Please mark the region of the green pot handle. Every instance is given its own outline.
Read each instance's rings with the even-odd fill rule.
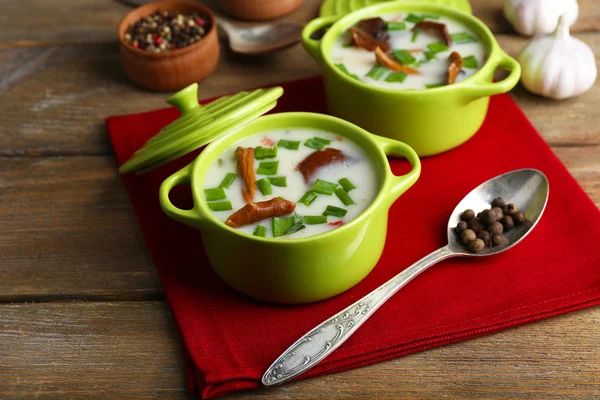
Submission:
[[[405,143],[390,139],[375,135],[372,135],[386,155],[391,156],[402,156],[407,159],[412,164],[412,169],[407,174],[399,176],[394,175],[388,167],[388,173],[391,177],[392,184],[390,190],[386,193],[390,205],[418,180],[421,170],[421,165],[420,160],[416,152],[409,146]]]
[[[465,95],[470,98],[470,100],[508,92],[515,87],[519,80],[521,75],[521,67],[518,61],[508,55],[501,50],[498,55],[492,59],[488,60],[491,64],[494,71],[499,68],[505,69],[510,71],[510,73],[504,80],[497,82],[489,82],[475,81],[469,86],[463,88]]]
[[[340,18],[337,16],[329,16],[325,17],[317,18],[308,23],[304,28],[302,32],[302,44],[305,49],[319,64],[323,65],[323,60],[321,52],[321,39],[311,39],[311,37],[314,33],[320,29],[333,24],[333,23]]]
[[[169,198],[170,191],[175,187],[182,184],[190,184],[190,176],[192,167],[192,163],[173,174],[163,181],[160,187],[159,194],[159,198],[162,210],[170,217],[175,220],[190,226],[197,228],[202,224],[203,220],[199,215],[196,203],[191,210],[184,210],[177,207],[173,204]]]

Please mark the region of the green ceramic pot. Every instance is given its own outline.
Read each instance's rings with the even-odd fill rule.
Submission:
[[[502,51],[489,29],[477,18],[458,10],[440,6],[400,1],[379,4],[358,10],[340,18],[333,16],[314,19],[303,29],[302,39],[304,47],[321,66],[324,74],[325,92],[328,109],[331,114],[356,124],[373,133],[404,142],[412,147],[421,156],[437,154],[458,146],[473,136],[482,124],[488,110],[489,96],[507,92],[519,82],[521,69],[519,63]],[[479,36],[488,55],[488,60],[477,73],[461,82],[443,87],[424,90],[395,90],[373,86],[348,76],[333,65],[330,55],[332,45],[337,37],[360,20],[397,12],[426,12],[446,16],[461,23]],[[510,75],[500,82],[493,82],[494,71],[499,68],[510,70]],[[319,40],[310,39],[314,32],[330,25],[325,35]]]
[[[381,256],[386,236],[388,209],[400,195],[413,185],[418,178],[421,169],[418,155],[406,144],[370,134],[357,126],[334,117],[312,113],[281,113],[258,118],[238,130],[223,136],[206,147],[196,160],[165,180],[160,189],[160,203],[165,213],[174,219],[198,229],[202,235],[204,248],[213,269],[226,283],[248,296],[276,303],[300,303],[313,302],[339,294],[361,281],[374,267]],[[325,233],[303,238],[289,239],[264,238],[248,235],[225,225],[212,215],[203,196],[204,177],[210,166],[228,148],[241,139],[266,130],[300,127],[325,130],[350,139],[363,148],[376,169],[381,187],[378,194],[371,205],[357,217],[345,225]],[[169,201],[169,193],[174,186],[190,183],[195,206],[190,210],[179,209]],[[386,155],[402,156],[408,159],[412,165],[412,170],[403,176],[392,175]]]

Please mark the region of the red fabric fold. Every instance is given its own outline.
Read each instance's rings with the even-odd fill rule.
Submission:
[[[481,130],[463,146],[445,153],[422,159],[422,177],[391,208],[386,246],[382,258],[371,274],[355,287],[339,296],[315,304],[291,306],[268,304],[245,297],[222,283],[206,262],[199,232],[169,219],[161,210],[158,200],[158,188],[164,179],[194,159],[196,152],[141,176],[131,175],[122,177],[146,242],[155,264],[184,344],[188,383],[191,392],[207,399],[240,390],[260,387],[260,377],[271,362],[301,335],[329,316],[349,305],[425,255],[445,244],[445,228],[448,216],[461,198],[481,182],[510,170],[529,167],[543,170],[550,182],[549,202],[544,215],[535,229],[520,245],[505,253],[490,258],[446,260],[421,275],[392,298],[339,349],[301,378],[332,373],[366,365],[478,336],[587,307],[600,304],[600,247],[594,238],[600,237],[600,212],[552,152],[508,95],[500,95],[492,98],[487,118]],[[106,121],[118,163],[122,164],[159,129],[177,117],[176,109],[166,109],[142,114],[112,117]],[[321,77],[283,83],[284,94],[274,112],[299,111],[326,112]],[[175,201],[182,206],[191,204],[189,190],[180,187],[172,193]],[[407,167],[404,160],[391,160],[392,170],[398,173]],[[576,220],[576,230],[568,228]]]

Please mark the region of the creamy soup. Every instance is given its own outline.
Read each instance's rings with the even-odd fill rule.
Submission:
[[[301,128],[269,131],[241,140],[226,151],[210,166],[204,182],[205,198],[215,217],[230,226],[251,235],[282,238],[294,238],[310,236],[332,230],[355,218],[370,205],[377,194],[380,185],[375,169],[361,148],[350,140],[325,131]],[[239,222],[245,217],[260,218],[256,209],[260,206],[267,215],[270,206],[278,209],[279,215],[268,217],[252,223]],[[250,200],[246,179],[250,171],[240,170],[240,164],[249,166],[255,175],[254,194]],[[252,149],[254,159],[248,160],[247,149]]]
[[[486,53],[481,41],[476,34],[459,23],[449,18],[428,13],[405,13],[385,15],[378,19],[379,25],[375,23],[376,19],[361,21],[338,37],[332,46],[331,55],[332,62],[341,70],[354,78],[376,86],[394,89],[428,89],[447,85],[467,79],[482,67],[486,59]],[[383,55],[377,58],[373,48],[378,44],[383,47],[390,46],[382,50],[390,63],[382,62]],[[460,60],[451,65],[460,55]],[[456,76],[449,78],[449,73]],[[393,69],[399,65],[403,68]],[[360,29],[361,25],[368,29]]]

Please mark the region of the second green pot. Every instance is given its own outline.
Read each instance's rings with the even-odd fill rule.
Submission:
[[[507,92],[516,85],[520,77],[521,68],[518,62],[502,51],[489,29],[478,19],[462,11],[435,5],[399,1],[380,4],[358,10],[340,19],[334,16],[315,19],[305,27],[302,36],[304,47],[322,67],[324,75],[325,93],[328,109],[331,114],[356,124],[373,133],[407,143],[421,156],[437,154],[458,146],[473,136],[483,124],[488,108],[489,96]],[[480,37],[488,55],[487,61],[477,73],[461,82],[439,88],[423,90],[396,90],[373,86],[350,77],[335,67],[330,55],[332,46],[337,37],[359,21],[392,13],[407,13],[433,13],[453,19],[470,29]],[[499,82],[493,82],[494,72],[499,68],[510,70],[508,77]],[[327,33],[319,40],[311,39],[312,33],[329,26]]]

